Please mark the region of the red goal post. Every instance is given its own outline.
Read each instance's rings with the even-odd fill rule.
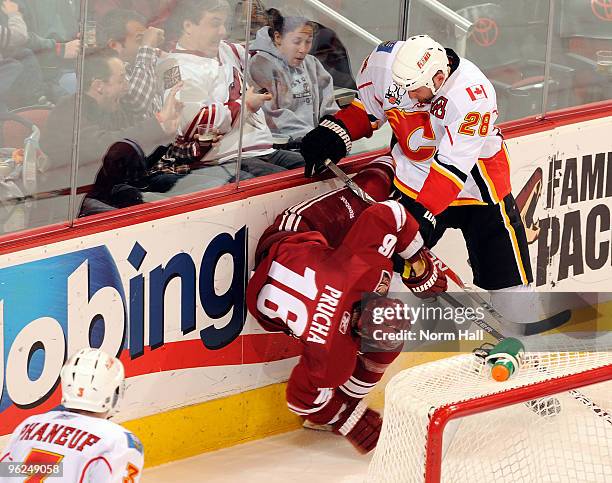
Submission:
[[[476,481],[487,478],[498,481],[603,481],[612,475],[612,352],[544,352],[527,354],[524,365],[514,378],[501,383],[492,380],[485,362],[470,353],[420,365],[401,372],[390,381],[385,392],[386,399],[382,433],[369,469],[368,481],[436,482],[443,481]],[[582,472],[592,473],[593,478],[571,480]]]

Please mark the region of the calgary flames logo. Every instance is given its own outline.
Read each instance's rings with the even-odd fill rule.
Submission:
[[[475,43],[483,47],[489,47],[497,41],[499,34],[499,28],[497,24],[492,18],[482,17],[477,19],[474,25],[474,29],[472,33],[472,37]]]
[[[397,108],[394,108],[386,112],[388,120],[399,143],[405,155],[412,160],[421,162],[430,159],[435,153],[435,146],[420,146],[415,149],[410,148],[410,139],[418,130],[422,130],[420,137],[426,140],[436,140],[431,122],[429,112],[423,111],[407,112]]]
[[[612,21],[612,0],[591,0],[591,8],[594,15],[601,20],[608,21]]]

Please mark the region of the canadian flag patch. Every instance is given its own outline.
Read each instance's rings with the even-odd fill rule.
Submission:
[[[467,88],[466,89],[466,90],[472,101],[476,101],[478,99],[488,98],[483,85],[479,84],[480,85],[474,85]]]

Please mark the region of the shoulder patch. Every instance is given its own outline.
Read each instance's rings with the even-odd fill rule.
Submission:
[[[133,433],[125,432],[124,434],[126,435],[127,443],[129,448],[133,448],[137,450],[140,454],[144,454],[144,449],[142,444],[140,441]]]
[[[398,41],[385,41],[378,45],[377,50],[376,48],[377,53],[379,51],[390,53],[397,42]]]
[[[467,88],[466,87],[466,91],[471,100],[474,101],[481,99],[488,98],[488,96],[483,85],[481,84],[476,84],[478,85],[473,85]]]

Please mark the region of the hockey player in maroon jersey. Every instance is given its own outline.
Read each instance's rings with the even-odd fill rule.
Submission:
[[[446,277],[438,271],[422,241],[416,222],[397,201],[388,200],[369,206],[346,188],[333,191],[290,208],[281,214],[260,240],[256,253],[256,267],[247,289],[247,307],[265,330],[283,332],[300,340],[303,348],[300,360],[290,376],[287,391],[288,408],[316,425],[331,425],[333,431],[344,436],[361,452],[367,452],[375,447],[381,427],[381,417],[362,401],[381,378],[389,364],[396,358],[402,346],[388,341],[382,345],[374,336],[373,331],[394,332],[409,328],[410,320],[398,318],[386,319],[382,325],[373,324],[372,316],[375,311],[401,304],[401,301],[387,298],[393,267],[392,256],[396,254],[413,262],[423,262],[427,268],[420,275],[404,282],[420,294],[430,295],[446,290]],[[386,200],[393,177],[393,170],[387,159],[378,158],[355,178],[375,199]],[[363,344],[379,348],[379,352],[361,352]]]
[[[403,41],[382,42],[364,61],[357,78],[359,99],[332,116],[325,116],[319,126],[305,136],[302,143],[302,153],[306,162],[306,175],[311,176],[323,170],[325,158],[336,162],[350,152],[352,141],[368,136],[388,120],[397,140],[391,153],[396,165],[395,187],[401,192],[401,202],[417,220],[426,246],[433,247],[447,228],[460,228],[466,241],[475,285],[487,290],[526,291],[532,280],[532,275],[524,227],[511,192],[509,159],[501,134],[495,123],[498,115],[495,92],[492,84],[474,64],[425,35],[418,35]]]

